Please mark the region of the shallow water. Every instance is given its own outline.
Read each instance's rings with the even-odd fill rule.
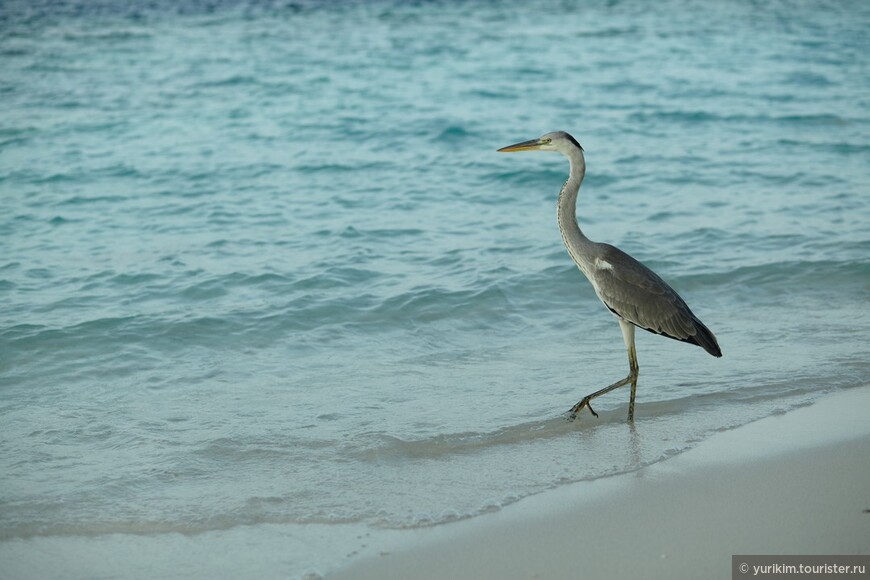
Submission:
[[[669,0],[650,10],[646,3],[454,2],[212,3],[4,3],[0,10],[0,245],[0,537],[10,554],[19,543],[107,533],[198,533],[275,522],[298,540],[282,575],[329,569],[360,545],[355,530],[421,526],[473,516],[565,483],[633,470],[689,448],[712,433],[809,402],[826,392],[867,383],[868,340],[870,101],[866,3],[709,3]],[[641,370],[636,426],[626,427],[627,391],[599,399],[600,418],[566,422],[561,414],[582,396],[625,375],[626,359],[618,327],[566,255],[555,222],[555,200],[568,165],[554,154],[499,155],[494,149],[556,129],[569,130],[586,148],[588,169],[577,215],[590,238],[616,244],[662,274],[718,336],[724,358],[643,332],[637,336]],[[315,543],[306,524],[324,525]]]

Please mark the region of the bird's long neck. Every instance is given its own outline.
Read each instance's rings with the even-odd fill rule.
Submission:
[[[561,189],[557,205],[557,220],[564,244],[575,263],[585,274],[591,265],[587,263],[588,251],[584,251],[592,242],[582,233],[576,218],[576,206],[579,189],[585,175],[586,164],[582,150],[578,148],[573,148],[563,154],[570,160],[570,176]]]

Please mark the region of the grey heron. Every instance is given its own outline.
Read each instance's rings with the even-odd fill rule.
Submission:
[[[715,357],[721,357],[722,353],[714,334],[695,316],[682,298],[652,270],[612,245],[592,241],[583,234],[576,219],[576,205],[578,192],[585,175],[586,167],[583,147],[569,134],[558,130],[538,138],[501,148],[498,152],[512,152],[536,150],[560,152],[570,161],[570,174],[559,194],[557,206],[557,219],[562,238],[571,258],[590,282],[597,296],[618,320],[626,347],[629,361],[629,373],[627,377],[586,396],[570,409],[569,416],[573,419],[584,407],[597,417],[590,404],[592,400],[622,386],[631,385],[628,420],[633,422],[637,380],[639,370],[635,346],[635,327],[681,341],[699,346]]]

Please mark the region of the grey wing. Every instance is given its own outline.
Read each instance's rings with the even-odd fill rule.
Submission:
[[[608,308],[618,316],[629,322],[648,331],[700,346],[715,356],[721,356],[721,351],[712,332],[695,316],[682,298],[660,277],[641,263],[615,247],[601,243],[593,274],[598,295]]]

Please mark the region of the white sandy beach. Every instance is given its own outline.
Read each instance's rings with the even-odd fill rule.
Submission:
[[[457,523],[395,535],[393,545],[357,559],[328,578],[336,579],[392,579],[497,578],[501,579],[624,578],[731,578],[732,554],[870,554],[870,474],[870,387],[830,395],[812,405],[716,435],[688,452],[635,473],[567,486],[523,501],[500,512]]]

